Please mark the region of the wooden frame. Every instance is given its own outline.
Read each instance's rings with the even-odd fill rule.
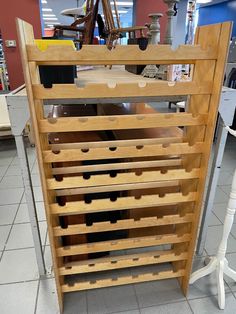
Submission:
[[[69,48],[50,47],[42,53],[35,45],[32,26],[18,18],[17,24],[22,61],[34,130],[48,226],[56,282],[61,312],[63,308],[63,294],[67,292],[170,278],[178,278],[186,295],[192,265],[207,170],[221,89],[225,63],[231,31],[231,23],[227,22],[198,28],[194,46],[182,46],[173,52],[169,46],[151,46],[144,52],[134,46],[118,47],[110,52],[106,47],[92,46],[84,46],[80,52],[76,52]],[[194,64],[192,81],[173,83],[156,81],[148,82],[142,79],[124,84],[121,80],[115,84],[95,83],[80,87],[73,85],[55,85],[51,88],[44,88],[40,83],[37,69],[38,65],[101,64],[139,64],[173,64],[177,63]],[[184,95],[189,95],[189,104],[186,113],[141,115],[71,117],[46,119],[43,114],[43,99],[80,98],[99,98],[130,97],[168,95]],[[153,139],[142,138],[138,140],[116,140],[93,142],[48,144],[48,132],[80,132],[108,130],[124,130],[184,126],[184,137],[165,137]],[[135,211],[155,209],[155,215],[141,217],[137,219],[128,217],[114,222],[104,221],[88,225],[84,223],[74,225],[62,226],[59,217],[63,216],[122,211],[123,214],[130,210]],[[155,264],[168,263],[170,269],[164,271],[104,279],[90,279],[73,284],[67,281],[67,276],[86,273],[93,275],[97,272]],[[63,237],[78,234],[86,234],[129,229],[146,230],[151,227],[155,234],[89,243],[80,243],[69,246],[63,246]],[[131,194],[114,199],[105,198],[86,201],[71,201],[65,204],[57,204],[56,199],[58,195],[71,195],[117,191],[140,191],[141,195]],[[115,256],[68,262],[65,257],[98,252],[123,250],[147,247],[154,249],[149,252]],[[91,161],[77,166],[67,166],[52,168],[53,162]],[[155,246],[166,244],[171,245],[171,249],[156,251]],[[103,171],[118,171],[114,176]],[[102,159],[109,159],[112,163],[107,163]],[[96,160],[103,160],[100,164]],[[149,188],[149,193],[144,192]]]

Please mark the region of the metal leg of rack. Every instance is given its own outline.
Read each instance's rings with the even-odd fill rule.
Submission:
[[[198,255],[202,255],[205,245],[207,234],[207,230],[209,225],[210,219],[212,212],[215,195],[219,176],[224,152],[227,138],[228,131],[224,128],[224,122],[220,114],[219,116],[217,140],[215,148],[215,152],[212,165],[210,177],[206,196],[204,209],[203,210],[201,227],[200,228],[199,236],[196,253]]]

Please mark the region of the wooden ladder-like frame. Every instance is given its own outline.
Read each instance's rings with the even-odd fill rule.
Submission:
[[[37,153],[46,211],[47,222],[60,308],[63,309],[63,294],[67,292],[170,278],[179,278],[183,292],[187,293],[189,279],[195,247],[208,164],[221,90],[224,71],[231,31],[231,22],[197,28],[194,46],[181,46],[174,52],[169,45],[149,46],[144,52],[135,46],[119,46],[110,52],[105,46],[85,46],[78,52],[67,46],[58,47],[50,46],[43,52],[38,49],[34,42],[33,27],[19,18],[17,22],[20,48],[32,122],[34,128]],[[38,72],[38,65],[73,65],[76,64],[84,65],[143,64],[194,64],[192,81],[171,83],[164,81],[152,81],[142,84],[135,82],[113,84],[95,83],[79,87],[73,84],[54,85],[50,88],[45,88],[40,83]],[[53,99],[80,98],[86,100],[90,98],[113,98],[121,96],[124,98],[175,95],[189,95],[189,104],[185,113],[168,114],[163,113],[105,116],[45,118],[43,112],[43,99]],[[54,132],[76,132],[125,129],[139,129],[184,126],[184,138],[166,138],[91,142],[85,143],[49,144],[48,134]],[[107,212],[136,210],[161,206],[165,208],[175,205],[174,214],[163,214],[156,217],[142,217],[138,219],[124,219],[111,223],[110,221],[98,222],[91,225],[83,224],[72,225],[62,228],[59,222],[60,216]],[[177,183],[180,190],[171,193],[121,197],[116,200],[104,199],[93,200],[89,205],[83,201],[69,202],[63,206],[57,205],[56,196],[65,195],[73,189],[78,194],[110,191],[152,188],[173,186]],[[67,246],[63,246],[61,238],[70,235],[133,229],[145,230],[150,227],[162,227],[171,226],[172,233],[163,232],[151,235]],[[170,270],[94,280],[88,280],[72,284],[67,282],[67,276],[75,274],[92,273],[111,270],[157,264],[170,262]],[[98,252],[150,247],[171,244],[171,249],[160,251],[156,250],[126,255],[112,256],[89,260],[65,262],[65,257]],[[52,168],[52,163],[61,162],[112,159],[117,159],[125,161],[106,164],[82,165],[77,167]],[[107,174],[92,175],[86,181],[81,174],[91,171],[96,172],[116,169],[120,171],[114,178]],[[64,177],[62,181],[57,181],[54,175],[63,174],[70,175],[74,170],[79,175]],[[137,174],[134,169],[147,169]]]

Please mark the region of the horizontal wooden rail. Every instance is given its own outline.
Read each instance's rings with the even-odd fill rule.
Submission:
[[[203,60],[216,59],[218,53],[213,49],[204,50],[198,45],[183,45],[174,50],[168,45],[149,45],[145,51],[140,50],[138,46],[116,46],[116,48],[112,50],[108,50],[106,46],[89,45],[85,46],[79,51],[75,51],[72,47],[66,46],[50,46],[44,51],[39,50],[36,45],[27,45],[27,52],[29,61],[35,61],[39,64],[51,65],[49,64],[58,65],[81,64],[94,65],[123,64],[166,64],[188,64],[193,63],[197,60]]]
[[[71,256],[81,254],[85,254],[98,252],[111,251],[127,249],[145,247],[149,247],[158,245],[178,243],[190,242],[190,234],[185,234],[181,236],[174,234],[167,234],[163,235],[152,236],[132,238],[117,240],[107,241],[84,244],[74,245],[61,247],[57,249],[57,256]]]
[[[143,253],[139,253],[130,255],[112,256],[106,257],[105,258],[91,259],[84,261],[76,261],[67,263],[63,266],[59,268],[59,272],[61,276],[65,275],[80,274],[107,270],[111,270],[123,268],[135,267],[139,266],[157,264],[176,261],[185,260],[187,259],[188,255],[186,252],[176,255],[175,252],[170,250],[171,251],[152,251]]]
[[[129,284],[133,284],[143,282],[160,280],[165,279],[175,278],[182,277],[185,275],[186,271],[183,269],[176,271],[176,272],[172,270],[167,271],[163,271],[155,273],[148,273],[130,276],[126,276],[108,279],[105,279],[90,281],[81,282],[69,285],[70,284],[64,284],[61,286],[62,290],[63,293],[77,291],[92,289],[106,287],[122,285]]]
[[[131,183],[113,185],[99,186],[80,188],[56,190],[55,193],[58,196],[64,196],[75,195],[93,193],[100,193],[116,191],[123,191],[143,189],[157,188],[168,187],[176,187],[180,184],[179,180],[174,180],[170,181],[151,182],[141,183],[136,184],[138,183],[129,184]]]
[[[154,144],[175,143],[179,143],[183,142],[183,138],[181,137],[166,137],[162,138],[158,138],[127,140],[122,140],[106,141],[90,142],[70,143],[66,143],[52,144],[48,146],[54,151],[58,151],[66,149],[84,149],[97,148],[112,147],[110,148],[119,147],[127,147],[131,146],[150,145]]]
[[[50,99],[79,99],[102,98],[109,98],[146,97],[182,95],[206,95],[211,94],[212,88],[212,83],[203,81],[200,85],[191,81],[174,82],[160,81],[159,80],[148,82],[144,81],[131,83],[88,83],[86,86],[78,87],[74,84],[55,84],[50,88],[45,88],[40,84],[36,84],[32,85],[34,98],[43,100]]]
[[[39,126],[40,132],[44,133],[53,132],[65,132],[88,131],[110,130],[131,129],[154,128],[160,127],[185,126],[190,126],[205,125],[207,121],[208,114],[201,114],[194,116],[190,113],[154,113],[150,114],[126,115],[102,116],[80,117],[70,117],[54,118],[44,119],[39,121]],[[96,145],[92,147],[100,147]]]
[[[179,180],[192,179],[200,177],[200,169],[198,168],[188,172],[184,169],[177,169],[161,171],[146,171],[139,173],[140,172],[119,173],[114,177],[108,174],[97,175],[93,175],[86,179],[81,176],[64,177],[62,181],[56,181],[56,179],[47,179],[47,188],[51,190],[62,189],[74,188],[83,187],[93,187],[104,186],[120,184],[126,185],[134,183],[139,184],[139,183],[152,182],[162,181]]]
[[[156,160],[151,161],[129,162],[109,163],[103,164],[99,164],[79,166],[72,166],[66,167],[52,168],[52,173],[53,175],[64,174],[72,174],[90,172],[95,172],[111,170],[115,170],[136,169],[145,169],[159,167],[168,167],[181,166],[182,162],[181,159],[177,158],[172,158],[174,159]]]
[[[108,199],[94,200],[89,204],[87,204],[83,201],[69,202],[62,206],[55,204],[50,204],[51,212],[52,214],[63,215],[69,215],[82,214],[102,212],[112,211],[133,209],[153,207],[158,206],[162,206],[180,203],[193,202],[196,200],[197,194],[196,192],[192,192],[187,195],[182,195],[182,193],[169,193],[162,197],[158,195],[144,195],[137,199],[134,197],[121,197],[114,201]]]
[[[138,220],[131,219],[127,219],[119,220],[114,223],[109,221],[93,223],[92,225],[80,224],[70,225],[66,228],[58,227],[54,227],[54,236],[64,236],[80,234],[84,234],[100,232],[105,232],[110,231],[131,229],[144,228],[160,226],[167,225],[176,224],[180,224],[192,222],[194,215],[192,214],[186,214],[185,216],[181,216],[177,214],[178,215],[168,215],[161,217],[145,217]]]
[[[185,154],[196,154],[204,152],[204,143],[200,142],[191,146],[187,143],[181,143],[161,144],[141,146],[119,147],[114,149],[110,147],[104,148],[93,148],[88,150],[72,149],[68,149],[54,152],[49,150],[43,152],[43,159],[45,163],[62,162],[76,161],[95,160],[107,159],[128,158],[152,157],[155,156],[173,156]]]

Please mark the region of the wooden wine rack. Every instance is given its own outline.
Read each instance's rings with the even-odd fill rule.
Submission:
[[[144,52],[135,46],[117,46],[112,52],[104,46],[84,46],[81,51],[74,51],[71,47],[49,46],[47,50],[41,51],[35,46],[32,26],[18,18],[18,30],[20,47],[32,121],[35,132],[36,147],[44,198],[56,283],[61,311],[63,307],[63,294],[67,292],[171,278],[178,278],[184,293],[187,293],[198,228],[205,182],[223,77],[231,30],[231,23],[225,23],[199,27],[196,33],[195,45],[179,47],[175,52],[169,45],[149,46]],[[38,65],[75,65],[174,64],[193,64],[192,80],[187,82],[172,82],[134,78],[127,81],[107,82],[102,81],[83,85],[69,84],[54,85],[49,89],[40,84]],[[170,95],[189,95],[188,105],[184,113],[167,113],[108,115],[77,117],[48,118],[44,116],[43,103],[44,99],[84,99],[84,103],[90,98],[105,99],[121,98],[140,97],[167,96]],[[81,136],[87,132],[146,129],[151,128],[170,128],[181,127],[183,136],[129,139],[119,139],[70,143],[49,143],[48,136],[53,134],[80,132]],[[117,220],[98,221],[91,224],[84,223],[61,225],[62,217],[103,213],[109,212],[110,216],[119,211],[126,214]],[[63,238],[71,236],[95,234],[118,231],[126,230],[125,237],[91,242],[81,242],[71,245],[63,245]],[[110,271],[126,268],[137,269],[141,266],[164,263],[170,268],[160,271],[107,277]],[[101,197],[86,202],[82,195],[108,193],[115,191],[126,191],[117,198]],[[79,195],[80,199],[59,204],[56,198],[68,195]],[[90,253],[107,252],[107,255],[99,258],[89,258]],[[150,248],[134,254],[124,254],[125,250],[135,249]],[[71,162],[81,162],[73,166],[51,167],[53,165]],[[83,273],[91,276],[86,279],[73,282],[74,274],[77,281]],[[98,278],[97,274],[105,271],[107,276]],[[168,245],[168,249],[158,250],[158,246]],[[67,258],[81,256],[85,258],[76,260]],[[145,234],[151,228],[152,232]],[[146,215],[146,211],[153,214]]]

